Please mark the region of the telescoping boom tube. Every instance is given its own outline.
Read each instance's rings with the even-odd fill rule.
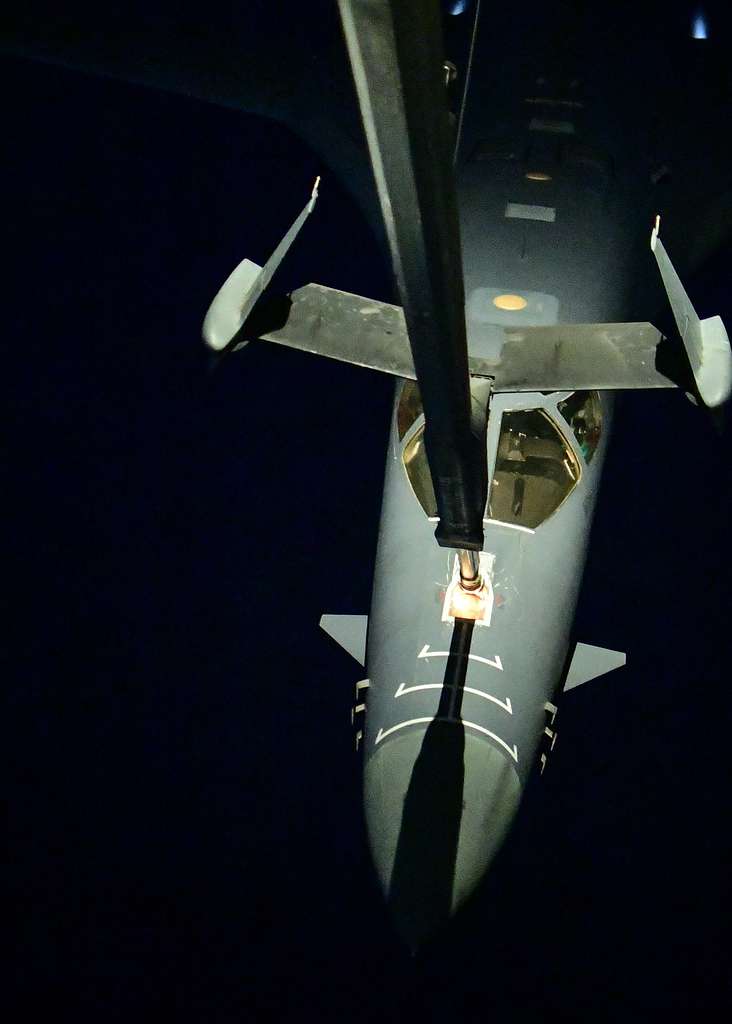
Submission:
[[[477,571],[467,552],[478,552],[483,546],[483,516],[487,487],[485,437],[472,424],[464,305],[464,291],[457,203],[452,164],[453,139],[445,92],[439,6],[436,0],[338,0],[372,165],[425,413],[425,444],[439,515],[436,537],[441,545],[465,550],[460,560],[465,582],[476,579]]]

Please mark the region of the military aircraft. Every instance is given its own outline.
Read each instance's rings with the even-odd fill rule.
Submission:
[[[487,68],[476,9],[469,67],[457,122],[450,122],[442,71],[449,83],[453,68],[443,62],[437,5],[341,0],[341,13],[403,309],[312,284],[295,291],[285,303],[265,300],[271,277],[316,204],[317,189],[264,268],[245,259],[226,280],[207,314],[203,337],[214,351],[238,349],[252,336],[372,368],[398,376],[389,442],[371,614],[367,617],[326,614],[320,624],[367,670],[355,693],[356,738],[364,754],[364,802],[373,859],[400,933],[416,949],[475,891],[505,837],[531,772],[544,770],[556,740],[559,694],[625,663],[625,654],[570,642],[572,625],[612,417],[612,392],[625,388],[681,387],[710,409],[724,404],[732,388],[732,351],[720,316],[699,319],[660,239],[657,216],[644,259],[657,264],[681,340],[666,339],[651,323],[619,321],[637,265],[624,247],[646,227],[630,186],[623,197],[614,196],[614,161],[622,151],[619,138],[597,147],[599,103],[571,68],[518,87],[503,140],[484,140],[484,111],[492,93],[475,67]],[[452,181],[453,146],[457,165],[457,192]],[[456,257],[459,209],[462,258]]]
[[[407,4],[388,60],[354,56],[370,34],[354,23],[370,6],[388,20],[401,5],[350,5],[352,64],[362,68],[361,109],[372,136],[372,165],[386,164],[394,152],[409,162],[424,234],[409,249],[406,181],[393,167],[379,188],[382,205],[402,220],[390,230],[396,268],[424,267],[422,299],[440,322],[439,370],[420,347],[418,283],[400,280],[402,309],[310,285],[283,299],[264,290],[286,249],[314,209],[314,195],[269,264],[238,267],[213,304],[205,329],[208,344],[217,351],[256,337],[301,347],[389,372],[399,379],[388,455],[383,518],[367,644],[365,622],[325,617],[324,624],[367,667],[357,706],[369,704],[364,736],[366,808],[376,866],[402,932],[412,945],[422,940],[475,888],[505,834],[529,773],[546,765],[555,737],[557,693],[622,662],[622,654],[570,647],[571,624],[611,420],[611,392],[621,387],[682,387],[712,407],[724,401],[729,388],[729,347],[719,321],[700,321],[677,279],[655,229],[649,249],[648,234],[660,205],[665,225],[674,226],[674,203],[658,204],[658,185],[669,171],[628,142],[627,91],[615,87],[605,60],[575,76],[564,50],[541,45],[540,32],[515,65],[505,60],[501,80],[479,17],[462,71],[465,89],[453,127],[448,120],[443,61],[432,17],[417,90],[391,88],[373,82],[388,67],[396,84],[410,79],[406,30],[421,20]],[[646,288],[653,308],[654,252],[689,356],[690,371],[646,319],[632,320]],[[462,261],[456,263],[448,149],[452,131],[457,135],[457,185]],[[401,110],[401,130],[384,137],[384,108]],[[405,151],[405,144],[443,137],[438,153]],[[413,108],[426,80],[429,103]],[[158,72],[142,65],[133,75],[143,80]],[[419,131],[428,115],[435,118],[434,131]],[[442,531],[441,546],[432,537],[435,519]],[[452,254],[435,270],[435,255]],[[454,430],[445,454],[438,446]],[[485,116],[490,106],[499,130]],[[368,109],[381,97],[381,111]]]

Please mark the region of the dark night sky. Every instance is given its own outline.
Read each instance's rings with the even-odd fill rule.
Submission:
[[[628,667],[569,695],[559,715],[559,740],[549,772],[530,786],[514,832],[475,905],[415,965],[394,938],[367,858],[349,716],[358,666],[316,627],[321,611],[364,612],[368,609],[392,385],[374,374],[257,343],[210,373],[199,336],[202,317],[221,280],[245,254],[261,263],[306,200],[319,160],[283,129],[250,115],[17,59],[3,61],[6,156],[6,404],[11,412],[10,645],[11,820],[8,876],[17,912],[11,1019],[114,1020],[358,1020],[634,1021],[688,1019],[730,1008],[728,923],[730,675],[730,446],[680,394],[629,395],[620,401],[577,618],[577,639],[628,651]],[[320,201],[282,273],[285,288],[310,280],[390,299],[389,275],[351,197],[325,172]],[[702,315],[732,316],[729,251],[687,285]]]

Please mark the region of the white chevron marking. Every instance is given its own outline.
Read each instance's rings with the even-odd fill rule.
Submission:
[[[503,672],[503,666],[499,655],[496,655],[495,660],[488,659],[474,654],[468,654],[469,659],[494,667]],[[425,645],[417,656],[419,658],[444,657],[449,657],[450,651],[430,651],[429,643]]]
[[[381,741],[389,735],[408,726],[436,721],[452,722],[456,724],[461,724],[465,727],[473,729],[491,738],[506,750],[516,763],[518,762],[518,752],[515,743],[512,748],[500,737],[482,726],[460,719],[452,719],[444,717],[420,717],[400,723],[385,730],[380,728],[377,734],[374,745],[378,745]]]
[[[504,701],[494,696],[472,687],[466,686],[461,688],[463,692],[470,693],[483,698],[496,704],[505,710],[508,714],[512,714],[512,706],[509,696]],[[443,689],[443,684],[438,683],[428,684],[422,684],[411,686],[406,686],[402,683],[398,688],[394,695],[395,699],[403,695],[418,691],[433,689]]]

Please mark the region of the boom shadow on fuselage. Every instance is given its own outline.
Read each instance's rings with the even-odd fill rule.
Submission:
[[[465,731],[460,717],[473,630],[475,621],[456,618],[436,716],[428,726],[412,772],[405,799],[393,870],[388,892],[388,903],[395,921],[410,922],[413,935],[434,933],[451,914],[459,837],[463,810]]]

